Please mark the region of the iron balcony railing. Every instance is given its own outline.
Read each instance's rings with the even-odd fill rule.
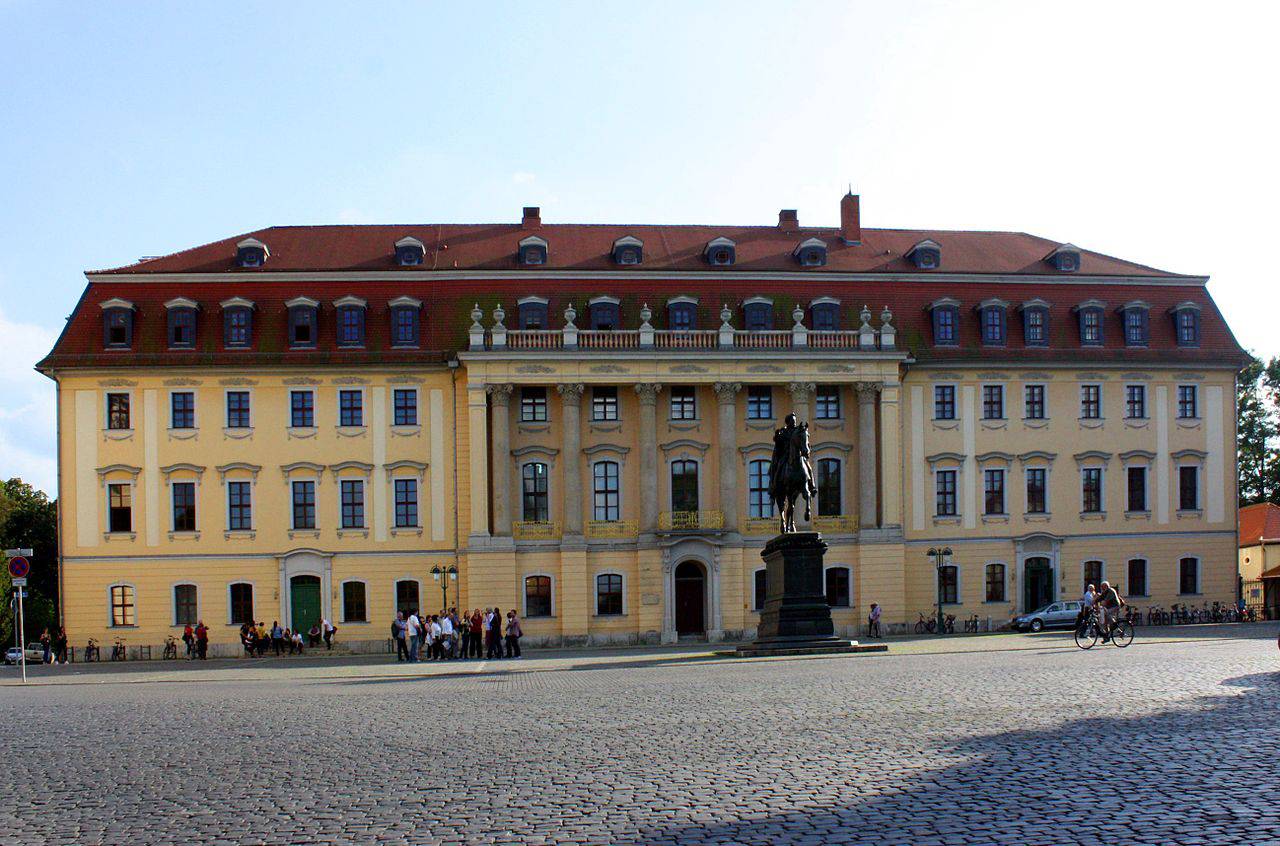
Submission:
[[[721,530],[724,526],[724,516],[722,511],[714,510],[700,510],[698,511],[673,511],[661,512],[659,516],[659,529],[667,531]]]
[[[560,523],[551,521],[516,521],[512,523],[513,537],[517,539],[527,540],[556,539],[560,538],[562,534]]]

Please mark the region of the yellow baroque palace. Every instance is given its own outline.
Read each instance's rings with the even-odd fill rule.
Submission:
[[[353,649],[385,649],[396,610],[489,607],[517,610],[532,643],[601,644],[751,637],[763,602],[762,545],[778,528],[766,490],[773,432],[789,411],[808,423],[818,492],[811,523],[826,538],[826,594],[838,629],[856,636],[877,601],[890,628],[909,626],[936,605],[986,628],[1109,579],[1138,607],[1236,600],[1235,378],[1244,356],[1206,290],[1207,278],[1165,272],[1025,234],[862,229],[857,196],[843,197],[838,227],[804,227],[785,209],[776,226],[545,225],[534,207],[513,224],[274,227],[113,270],[95,271],[54,350],[38,366],[57,383],[61,609],[69,640],[158,646],[189,622],[205,621],[215,654],[237,652],[238,626],[247,619],[306,630],[322,616],[338,626],[338,643]],[[949,547],[941,567],[928,550]]]

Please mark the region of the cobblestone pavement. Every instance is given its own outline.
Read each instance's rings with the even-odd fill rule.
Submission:
[[[1274,627],[1256,627],[1249,638],[1138,644],[1126,650],[1037,649],[758,661],[698,660],[686,653],[605,660],[543,659],[411,678],[373,673],[382,663],[345,677],[298,666],[265,678],[230,669],[183,674],[98,672],[50,685],[0,686],[1,754],[9,768],[0,784],[0,844],[595,843],[838,844],[1280,843],[1280,659]]]

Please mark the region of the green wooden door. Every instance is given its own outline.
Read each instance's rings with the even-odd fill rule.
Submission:
[[[321,580],[315,576],[296,576],[291,579],[291,626],[293,630],[305,633],[315,624],[319,622],[321,614]]]
[[[1054,585],[1052,566],[1047,558],[1039,557],[1034,557],[1026,559],[1024,571],[1024,612],[1031,612],[1054,601]]]

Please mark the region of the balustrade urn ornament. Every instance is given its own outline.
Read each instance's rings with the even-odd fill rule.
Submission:
[[[506,329],[503,325],[503,321],[505,317],[505,312],[500,303],[495,308],[493,312],[494,324],[494,329]]]
[[[870,329],[870,321],[872,318],[872,313],[865,303],[860,313],[861,324],[860,329]]]
[[[471,312],[471,317],[473,322],[470,328],[473,330],[482,330],[483,326],[480,322],[483,316],[483,312],[478,303],[476,303]]]
[[[640,329],[648,329],[652,328],[650,322],[652,316],[652,312],[646,302],[640,310],[640,315],[642,322]]]
[[[722,328],[731,328],[730,320],[732,316],[732,312],[726,303],[724,304],[720,313],[720,317],[722,321]]]
[[[891,311],[887,305],[885,305],[882,310],[880,317],[883,327],[887,328],[891,327],[891,323],[893,315]]]
[[[576,310],[574,308],[572,302],[565,308],[564,315],[566,323],[566,328],[574,327],[574,320],[577,314]]]
[[[804,310],[797,304],[792,311],[792,315],[795,329],[800,329],[804,328],[803,322]]]

